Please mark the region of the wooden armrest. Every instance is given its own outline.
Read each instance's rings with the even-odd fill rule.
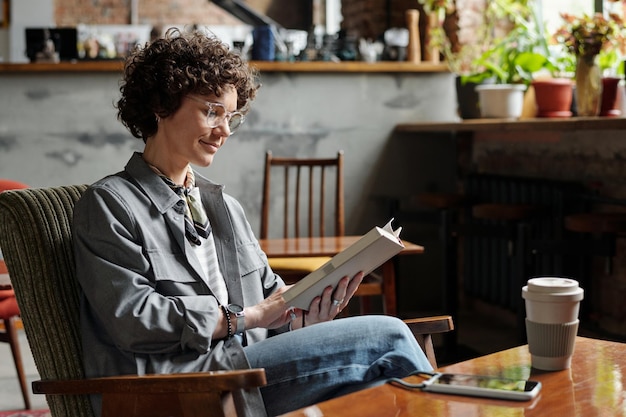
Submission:
[[[446,315],[444,316],[437,316],[420,318],[408,319],[404,320],[416,339],[434,369],[436,369],[437,365],[432,338],[432,334],[448,332],[454,330],[452,316]]]
[[[132,375],[73,380],[41,380],[32,382],[33,394],[80,394],[121,393],[136,393],[140,394],[151,393],[182,393],[220,391],[230,391],[236,389],[242,389],[261,386],[266,384],[265,370],[261,368],[253,369],[194,373],[147,375],[143,376]]]
[[[32,382],[33,392],[37,394],[57,395],[102,394],[101,417],[117,417],[121,415],[128,417],[204,417],[209,412],[212,416],[221,417],[237,416],[236,409],[231,392],[238,389],[247,389],[261,386],[266,384],[265,370],[261,368],[256,369],[195,373],[147,375],[143,376],[132,375],[73,380],[43,380]]]
[[[406,319],[404,321],[414,334],[431,334],[448,332],[454,330],[454,324],[451,316],[447,315],[437,316],[420,318]]]

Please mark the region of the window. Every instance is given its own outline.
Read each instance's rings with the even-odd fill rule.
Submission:
[[[593,14],[595,9],[593,0],[541,0],[541,10],[543,21],[545,21],[549,33],[554,33],[555,30],[562,25],[563,21],[559,13],[565,12],[578,15],[584,13],[589,14]]]
[[[590,14],[597,12],[615,13],[624,17],[624,1],[594,0],[538,0],[541,7],[542,20],[546,22],[549,33],[553,33],[563,22],[560,16],[561,12],[578,15],[583,13]]]

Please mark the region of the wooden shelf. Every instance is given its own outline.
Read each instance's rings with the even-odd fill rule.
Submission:
[[[45,72],[49,73],[78,72],[90,73],[99,72],[116,72],[121,73],[123,66],[123,61],[113,60],[115,61],[89,61],[71,62],[49,63],[25,63],[21,64],[15,63],[8,63],[0,64],[0,73],[40,73]]]
[[[456,122],[433,122],[407,123],[396,125],[395,132],[461,132],[499,131],[503,132],[518,131],[565,131],[588,130],[619,130],[626,129],[626,118],[621,117],[617,118],[609,117],[572,117],[570,118],[539,118],[512,120],[496,119],[475,119]]]
[[[347,61],[338,63],[330,62],[268,62],[257,61],[250,63],[255,66],[262,72],[319,72],[336,73],[340,72],[373,73],[377,72],[382,73],[386,72],[409,73],[450,72],[446,64],[436,64],[424,62],[425,63],[415,64],[407,62],[397,62],[385,61],[373,63],[369,63],[358,61]]]
[[[343,62],[339,63],[327,62],[277,62],[251,61],[250,65],[256,66],[260,72],[288,72],[311,73],[418,73],[449,72],[446,64],[438,64],[426,63],[414,64],[407,62],[380,62],[374,63],[356,62]],[[61,72],[120,72],[123,68],[123,61],[119,60],[112,61],[86,61],[51,63],[6,63],[0,64],[0,73]]]

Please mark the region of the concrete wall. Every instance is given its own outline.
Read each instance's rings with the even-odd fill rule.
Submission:
[[[378,197],[405,194],[430,186],[449,188],[454,186],[454,143],[405,140],[392,137],[391,132],[397,123],[413,121],[454,120],[456,103],[452,75],[447,73],[425,74],[332,74],[264,73],[261,80],[262,87],[245,124],[218,154],[213,165],[200,171],[212,179],[225,184],[227,191],[243,203],[254,231],[258,231],[264,154],[270,148],[276,155],[333,156],[340,148],[345,151],[346,215],[347,234],[362,233],[386,221],[387,214]],[[143,148],[143,142],[130,136],[117,120],[113,104],[118,98],[118,73],[64,74],[6,74],[0,74],[0,88],[3,98],[0,102],[0,177],[16,179],[36,187],[91,182],[123,168],[131,152]],[[415,265],[407,266],[414,291],[428,293],[416,279],[415,268],[424,269]],[[424,309],[415,297],[405,292],[406,302],[400,309]],[[414,236],[417,242],[432,247],[420,236]],[[431,256],[418,262],[437,262]]]
[[[230,192],[243,201],[252,212],[258,205],[264,151],[270,149],[279,155],[322,156],[334,155],[339,148],[346,152],[347,213],[349,231],[356,231],[358,224],[354,215],[372,192],[370,185],[380,182],[381,176],[390,180],[379,191],[388,193],[402,188],[408,178],[400,168],[406,161],[402,154],[393,155],[395,162],[386,154],[391,131],[396,123],[423,120],[454,120],[455,98],[450,74],[397,75],[385,74],[317,74],[269,73],[262,76],[262,87],[245,124],[220,152],[212,166],[204,171],[208,176],[226,184]],[[36,187],[80,182],[91,182],[122,167],[131,151],[142,148],[142,142],[131,137],[117,120],[113,104],[118,98],[118,74],[4,74],[0,76],[0,88],[5,98],[0,105],[0,176],[19,179]],[[257,213],[250,213],[252,225],[258,225]]]

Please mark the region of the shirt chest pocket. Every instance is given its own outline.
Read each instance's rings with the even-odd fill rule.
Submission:
[[[266,263],[263,255],[258,245],[258,244],[251,242],[241,244],[237,248],[240,271],[242,278],[249,276],[249,275],[259,271],[265,267]]]
[[[200,279],[194,270],[188,263],[185,257],[182,253],[173,253],[155,250],[153,251],[147,251],[147,256],[153,270],[156,291],[163,295],[178,296],[208,294],[209,290],[205,282]]]

